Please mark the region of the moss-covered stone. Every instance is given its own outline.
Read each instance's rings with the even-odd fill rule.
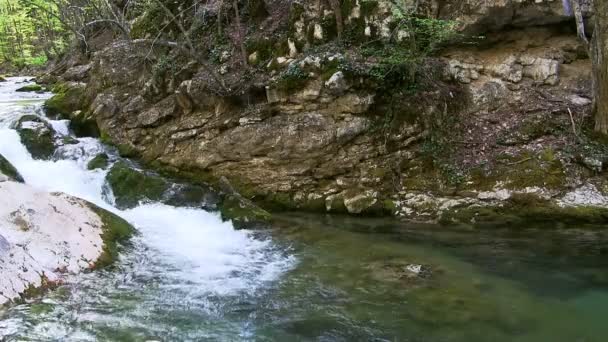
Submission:
[[[455,208],[443,213],[440,222],[444,224],[471,224],[475,226],[487,226],[491,227],[502,226],[509,226],[514,228],[527,226],[556,227],[563,225],[601,225],[608,224],[608,208],[589,206],[560,206],[553,202],[539,197],[533,194],[514,194],[510,199],[501,205],[460,208]]]
[[[271,214],[237,192],[235,190],[230,182],[227,178],[221,177],[218,182],[218,186],[220,187],[222,194],[222,198],[219,207],[221,213],[222,219],[227,221],[230,220],[237,229],[241,229],[254,228],[259,225],[268,223],[272,218]]]
[[[24,179],[23,178],[18,171],[5,157],[0,154],[0,174],[7,176],[10,180],[22,183],[24,183]]]
[[[93,204],[89,204],[89,206],[100,218],[103,224],[102,231],[102,238],[104,245],[102,254],[97,261],[95,265],[96,268],[104,267],[110,265],[117,259],[118,253],[118,248],[119,244],[124,242],[131,238],[135,232],[135,229],[127,221],[112,213]]]
[[[163,203],[173,206],[180,207],[193,207],[204,208],[207,210],[217,210],[218,208],[219,199],[218,194],[209,187],[205,186],[186,184],[175,184],[168,190],[163,199]]]
[[[30,84],[17,89],[16,92],[40,92],[44,90],[44,89],[41,85],[35,84]]]
[[[44,107],[46,112],[49,117],[58,117],[68,119],[73,112],[83,109],[85,96],[85,89],[84,85],[78,84],[59,84],[52,89],[57,94],[45,102]]]
[[[106,178],[106,179],[114,194],[116,206],[122,209],[136,207],[140,201],[150,200],[151,201],[160,201],[163,197],[164,193],[168,190],[169,185],[165,180],[158,176],[148,174],[134,169],[124,162],[117,162],[111,169]]]
[[[76,136],[81,137],[100,137],[100,131],[96,121],[93,117],[90,112],[80,111],[82,110],[76,110],[69,116],[70,122],[69,126]]]
[[[63,136],[61,139],[61,143],[64,145],[75,145],[79,143],[80,142],[76,139],[70,136]]]
[[[222,201],[219,206],[221,214],[223,220],[231,220],[236,229],[243,229],[252,228],[260,224],[268,223],[272,217],[270,213],[237,195],[227,195]]]
[[[55,152],[56,146],[54,139],[55,132],[51,125],[40,117],[33,115],[26,115],[21,118],[16,125],[16,129],[20,136],[22,142],[34,159],[42,159],[47,160],[51,158]]]
[[[97,155],[87,164],[88,171],[89,170],[101,169],[105,169],[108,167],[109,161],[109,156],[105,153],[101,153]]]

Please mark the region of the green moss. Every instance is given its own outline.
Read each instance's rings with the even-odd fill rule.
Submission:
[[[96,138],[100,136],[100,131],[98,127],[97,123],[90,112],[86,112],[78,110],[72,113],[69,117],[70,121],[69,126],[76,136],[81,137],[94,137]]]
[[[29,151],[33,158],[47,160],[51,158],[55,152],[56,146],[54,140],[54,130],[48,123],[39,117],[34,115],[25,115],[18,122],[16,128],[23,144]],[[36,128],[24,128],[24,124],[28,122],[38,123],[40,127]]]
[[[27,85],[16,90],[16,92],[40,92],[44,90],[44,89],[41,85],[35,84],[30,84],[32,85]]]
[[[84,105],[85,93],[84,87],[78,86],[71,86],[67,84],[59,84],[52,89],[57,94],[45,102],[44,107],[46,112],[49,117],[58,117],[68,119],[73,112],[83,109]]]
[[[117,162],[111,169],[106,178],[106,179],[112,190],[114,195],[117,207],[122,208],[132,208],[138,205],[139,202],[145,200],[158,201],[162,199],[163,195],[170,186],[165,180],[158,176],[151,175],[132,169],[124,162]]]
[[[270,213],[236,195],[229,195],[223,199],[219,206],[222,217],[225,220],[231,220],[236,228],[250,228],[253,226],[269,222],[272,217]]]
[[[74,145],[79,143],[80,142],[76,139],[70,136],[63,136],[61,139],[63,145]]]
[[[538,154],[534,154],[529,152],[524,152],[513,156],[503,155],[498,158],[498,163],[490,170],[486,172],[480,169],[473,170],[469,177],[471,181],[470,188],[485,190],[491,189],[499,182],[503,184],[505,188],[510,189],[517,190],[536,186],[551,189],[563,189],[568,181],[566,171],[560,159],[557,158],[555,152],[547,149]]]
[[[105,153],[101,153],[97,155],[87,164],[87,169],[90,170],[99,169],[103,169],[107,168],[109,162],[109,158],[107,154]]]
[[[118,253],[118,248],[119,244],[124,242],[131,238],[135,232],[135,230],[127,221],[112,213],[93,204],[89,204],[89,206],[100,218],[103,224],[102,231],[102,238],[104,245],[102,254],[97,261],[95,265],[96,268],[105,267],[113,263],[117,259]]]
[[[385,199],[383,202],[382,200],[383,210],[386,212],[393,214],[397,211],[397,206],[395,202],[393,200]]]
[[[132,158],[137,157],[140,155],[137,151],[132,145],[128,144],[117,144],[116,147],[118,151],[120,156],[126,158]]]
[[[43,295],[46,291],[52,288],[57,285],[54,283],[49,281],[47,277],[43,275],[41,278],[41,284],[38,288],[31,284],[20,294],[21,300],[18,302],[24,302],[26,299],[39,297]]]
[[[286,91],[293,91],[304,88],[304,86],[309,82],[309,76],[307,72],[300,67],[297,63],[294,63],[289,65],[287,69],[282,73],[280,75],[276,85],[278,89]]]
[[[29,309],[31,314],[36,315],[42,315],[50,313],[53,311],[54,307],[52,304],[42,303],[35,303],[31,305],[30,305]]]
[[[0,174],[4,174],[6,176],[10,179],[17,182],[24,183],[24,179],[23,178],[18,171],[5,157],[0,154]]]
[[[500,206],[489,206],[452,209],[442,215],[441,223],[446,224],[463,223],[478,226],[508,226],[513,228],[530,226],[549,227],[558,227],[562,225],[604,225],[608,223],[608,209],[599,207],[586,206],[568,207],[561,207],[550,201],[539,197],[533,194],[514,194],[510,199]]]
[[[374,0],[364,0],[360,1],[360,11],[362,16],[365,17],[373,15],[375,13],[379,6],[378,1]]]

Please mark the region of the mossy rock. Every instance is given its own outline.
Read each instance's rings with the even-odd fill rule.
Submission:
[[[242,196],[240,193],[236,192],[229,180],[222,176],[217,183],[222,192],[222,199],[219,207],[223,221],[231,221],[236,229],[249,229],[258,227],[258,226],[267,224],[272,219],[272,215],[267,211],[261,208],[248,199]]]
[[[158,176],[150,175],[132,168],[126,162],[117,162],[111,169],[106,178],[106,180],[113,192],[115,199],[116,206],[121,209],[124,209],[136,207],[140,201],[160,201],[163,197],[164,193],[169,189],[169,185],[165,180]]]
[[[473,207],[452,209],[444,213],[439,221],[443,224],[469,224],[482,227],[496,227],[507,226],[515,228],[522,227],[559,227],[565,225],[608,225],[608,208],[589,206],[560,206],[550,200],[544,199],[532,194],[515,194],[501,205]]]
[[[218,209],[219,199],[219,195],[214,191],[211,188],[197,185],[185,184],[174,184],[166,193],[163,199],[163,203],[177,207],[190,207],[203,208],[212,211]]]
[[[78,110],[73,112],[69,117],[70,122],[69,126],[76,136],[81,137],[92,137],[96,138],[100,137],[100,131],[96,121],[92,116],[90,112],[86,112]]]
[[[0,174],[7,176],[10,180],[21,183],[24,183],[24,179],[18,171],[5,157],[0,154]]]
[[[87,169],[90,170],[101,169],[105,169],[108,167],[109,161],[109,156],[105,153],[101,153],[97,155],[87,164]]]
[[[268,223],[272,217],[270,213],[238,195],[227,195],[222,201],[219,206],[221,214],[223,220],[232,222],[235,228],[240,229],[250,229]]]
[[[32,85],[27,85],[16,90],[16,92],[40,92],[44,91],[44,89],[41,85],[35,84],[30,84]]]
[[[70,136],[63,136],[61,139],[61,143],[64,145],[75,145],[79,143],[80,142],[76,139]]]
[[[102,254],[98,259],[95,265],[96,268],[105,267],[112,264],[118,258],[118,247],[120,243],[124,243],[134,235],[136,231],[135,228],[126,221],[118,216],[93,204],[89,204],[89,206],[100,218],[103,224],[102,231],[102,239],[104,244]]]
[[[0,76],[0,82],[6,82],[7,81],[6,78],[5,78],[2,76]]]
[[[19,134],[21,141],[30,153],[34,159],[40,159],[47,160],[52,157],[57,147],[54,140],[55,132],[51,125],[40,117],[33,115],[27,115],[20,118],[15,128]]]
[[[66,119],[70,119],[73,112],[83,109],[84,105],[85,91],[85,86],[80,84],[61,84],[54,87],[53,90],[56,94],[45,102],[44,107],[48,116],[53,118],[57,117]]]

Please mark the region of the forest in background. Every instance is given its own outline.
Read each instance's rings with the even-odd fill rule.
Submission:
[[[40,66],[45,64],[47,60],[53,59],[61,55],[68,43],[70,38],[61,21],[62,14],[58,10],[57,4],[53,1],[37,0],[0,0],[0,65],[8,65],[19,68],[30,66]]]

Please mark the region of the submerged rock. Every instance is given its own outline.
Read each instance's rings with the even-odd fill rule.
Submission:
[[[21,141],[30,153],[34,159],[51,159],[55,151],[56,147],[54,139],[55,132],[51,125],[43,119],[34,115],[24,115],[17,123],[15,128],[19,134]]]
[[[93,268],[107,265],[113,261],[117,254],[116,249],[117,243],[126,240],[134,233],[134,229],[124,220],[83,200],[60,193],[50,193],[39,191],[26,185],[13,182],[1,182],[0,187],[0,226],[2,230],[0,237],[0,305],[27,297],[37,291],[61,282],[65,273],[78,273]]]
[[[101,153],[97,155],[87,164],[87,169],[90,170],[101,169],[105,169],[108,167],[109,161],[109,156],[105,153]]]
[[[221,189],[223,193],[223,197],[219,207],[223,220],[231,220],[236,229],[244,229],[253,228],[268,223],[271,218],[271,214],[258,206],[235,191],[229,181],[224,176],[220,180]]]
[[[40,92],[44,91],[44,89],[41,85],[35,84],[30,84],[32,85],[27,85],[16,90],[16,92]]]
[[[566,201],[556,201],[544,198],[532,193],[514,193],[507,201],[483,205],[477,205],[461,208],[452,208],[442,213],[440,222],[444,224],[470,224],[476,226],[509,226],[513,227],[535,225],[533,226],[553,227],[565,224],[578,225],[582,224],[595,225],[604,225],[608,223],[608,209],[604,206],[598,206],[596,202],[583,201],[578,198],[584,192],[576,192],[566,197]],[[574,204],[574,199],[580,200]]]
[[[160,201],[163,197],[164,193],[168,190],[170,185],[165,180],[158,176],[147,174],[141,171],[136,170],[132,168],[125,162],[119,162],[113,165],[106,178],[106,180],[114,195],[116,206],[121,209],[132,208],[138,205],[140,201]]]
[[[179,207],[191,207],[202,208],[206,210],[213,211],[218,210],[219,196],[210,188],[197,185],[183,184],[173,184],[165,194],[162,202],[169,205]]]
[[[6,176],[8,180],[10,180],[15,181],[20,183],[24,183],[24,179],[18,171],[5,157],[0,154],[0,175],[2,175]]]

